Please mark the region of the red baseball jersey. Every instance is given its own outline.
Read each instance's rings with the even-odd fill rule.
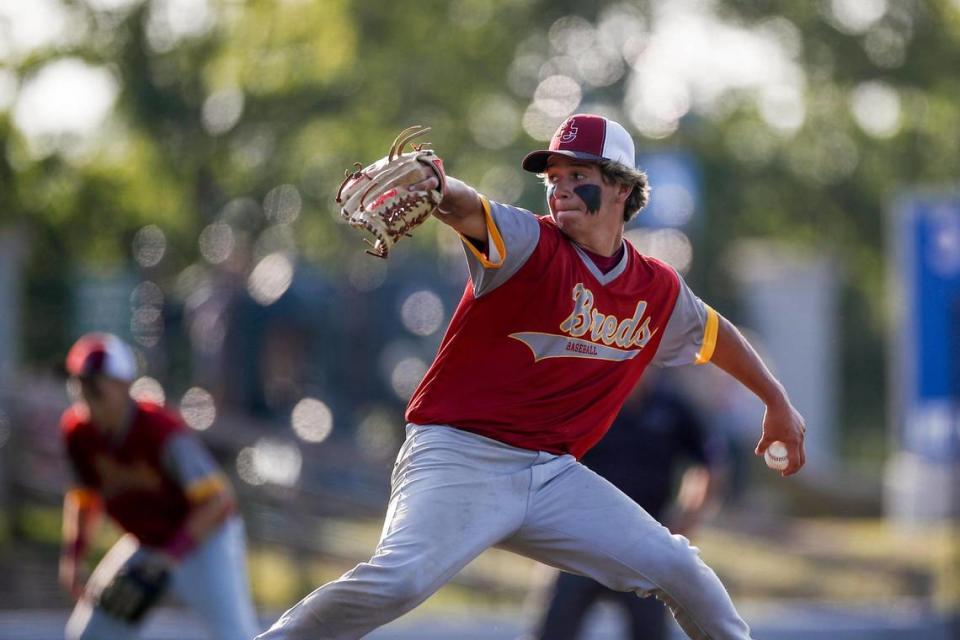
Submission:
[[[164,545],[182,525],[190,509],[190,498],[182,482],[171,472],[168,458],[173,443],[184,438],[187,428],[177,415],[159,406],[138,401],[131,423],[126,432],[115,441],[98,429],[77,405],[66,410],[61,419],[61,430],[66,443],[67,452],[81,486],[95,491],[103,501],[106,512],[125,530],[135,535],[142,544],[155,547]]]
[[[619,264],[603,274],[585,252],[568,239],[549,217],[537,217],[523,210],[484,200],[489,238],[487,252],[481,253],[465,240],[471,275],[432,365],[411,398],[405,418],[411,423],[449,425],[522,448],[580,457],[602,437],[648,364],[670,365],[709,360],[716,334],[716,315],[691,293],[675,270],[660,261],[641,255],[628,243]]]

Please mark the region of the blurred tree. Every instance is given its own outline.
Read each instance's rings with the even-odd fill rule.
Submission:
[[[717,265],[729,244],[744,235],[784,238],[841,257],[848,285],[844,307],[845,423],[866,428],[882,425],[884,306],[883,219],[892,197],[903,188],[953,183],[960,163],[960,5],[954,0],[828,0],[804,4],[785,0],[690,2],[580,2],[548,0],[471,0],[377,3],[342,0],[211,0],[193,3],[189,15],[175,13],[178,3],[154,1],[106,2],[63,0],[70,27],[58,43],[0,59],[21,91],[57,60],[69,59],[107,70],[117,86],[113,113],[92,139],[59,138],[40,145],[17,128],[11,112],[0,112],[0,210],[6,222],[19,219],[35,229],[28,292],[28,356],[46,357],[63,327],[34,321],[53,317],[51,283],[70,276],[73,264],[128,264],[136,231],[156,224],[166,236],[167,252],[148,274],[168,291],[186,266],[199,260],[198,236],[211,223],[230,224],[237,244],[258,253],[280,245],[335,272],[357,252],[356,237],[344,235],[331,198],[346,166],[378,157],[399,129],[415,122],[433,125],[432,141],[446,159],[449,170],[500,196],[539,210],[543,195],[515,172],[520,156],[571,109],[602,105],[634,126],[645,149],[680,148],[691,151],[702,165],[706,232],[699,237],[692,280],[714,301],[732,297],[726,272],[698,265]],[[728,86],[716,95],[690,86],[661,97],[640,63],[671,38],[679,41],[673,63],[686,51],[715,45],[720,55],[734,30],[763,38],[772,48],[744,52]],[[743,82],[767,50],[787,61],[763,87]],[[547,76],[572,77],[583,94],[568,104],[571,84],[544,86]],[[411,245],[433,251],[435,234],[419,233]],[[553,100],[544,125],[536,117],[545,99]],[[689,82],[688,76],[668,75],[657,82]]]

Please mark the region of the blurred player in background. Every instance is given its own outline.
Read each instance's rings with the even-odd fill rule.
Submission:
[[[281,617],[261,638],[272,640],[357,639],[419,605],[484,550],[495,545],[567,571],[591,577],[609,588],[664,600],[690,639],[745,640],[751,635],[719,579],[683,536],[674,536],[620,490],[578,461],[603,437],[646,367],[714,363],[760,397],[767,407],[756,452],[760,456],[775,439],[787,443],[790,463],[782,475],[794,474],[804,465],[804,424],[786,392],[735,327],[694,295],[674,268],[638,253],[623,237],[625,224],[646,204],[647,176],[636,169],[633,139],[620,124],[599,116],[584,114],[569,117],[555,133],[548,149],[527,154],[521,166],[543,178],[549,214],[541,217],[509,205],[492,202],[461,181],[448,176],[436,216],[461,235],[471,276],[433,362],[407,406],[407,434],[392,475],[392,490],[381,538],[372,558],[310,594]],[[428,193],[442,188],[437,170],[423,165],[422,178],[407,190]]]
[[[126,343],[111,334],[86,334],[75,343],[67,355],[66,366],[75,403],[62,414],[61,429],[75,484],[66,493],[63,512],[63,547],[60,563],[60,582],[78,602],[66,625],[67,640],[106,640],[135,638],[145,615],[169,589],[201,617],[216,640],[249,640],[258,629],[249,591],[246,567],[244,533],[229,483],[207,451],[178,415],[160,406],[132,399],[129,389],[138,372],[134,353]],[[125,533],[100,562],[87,582],[83,578],[86,555],[103,509]]]
[[[627,400],[607,434],[582,460],[585,465],[607,479],[675,534],[690,538],[710,506],[716,502],[724,478],[726,445],[723,434],[709,430],[692,403],[674,389],[664,374],[648,371]],[[631,592],[614,591],[589,578],[559,571],[549,585],[547,599],[534,633],[525,637],[529,640],[574,640],[581,637],[583,625],[592,606],[600,600],[614,603],[627,614],[629,638],[633,640],[667,640],[666,608],[654,598],[639,598]],[[672,505],[671,498],[678,471],[683,468],[682,478]]]

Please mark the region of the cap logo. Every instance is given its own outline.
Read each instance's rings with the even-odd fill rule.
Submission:
[[[558,137],[560,142],[566,144],[570,143],[576,138],[578,131],[578,127],[575,126],[575,119],[569,119],[564,124]]]

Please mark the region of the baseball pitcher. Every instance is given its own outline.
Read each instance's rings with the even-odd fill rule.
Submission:
[[[431,213],[461,235],[470,276],[433,363],[408,403],[406,433],[392,476],[392,491],[380,541],[370,559],[313,592],[282,616],[260,640],[356,639],[416,607],[485,549],[497,545],[569,572],[587,576],[611,589],[661,598],[691,639],[746,640],[750,633],[720,581],[684,536],[674,535],[622,492],[578,461],[609,427],[646,367],[714,363],[756,393],[767,406],[756,454],[778,439],[788,444],[790,461],[782,475],[794,474],[804,465],[804,424],[785,391],[735,327],[697,297],[672,267],[639,253],[623,238],[624,226],[647,202],[647,177],[635,167],[634,141],[621,125],[604,117],[584,114],[569,117],[554,134],[548,149],[527,154],[521,166],[543,178],[549,212],[543,216],[487,199],[465,183],[444,175],[443,164],[421,145],[403,154],[410,130],[400,136],[386,159],[347,174],[339,195],[344,217],[375,236],[372,253],[381,257]]]

